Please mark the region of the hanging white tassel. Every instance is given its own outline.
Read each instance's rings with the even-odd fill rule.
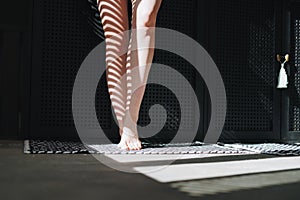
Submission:
[[[285,56],[285,60],[282,64],[281,61],[280,55],[277,55],[277,59],[281,64],[281,68],[279,73],[278,82],[277,88],[287,88],[288,82],[288,77],[286,71],[284,67],[285,63],[289,61],[289,56],[287,53]]]
[[[288,82],[288,77],[285,69],[284,66],[285,63],[283,63],[282,62],[280,71],[279,73],[278,84],[277,88],[287,88]]]

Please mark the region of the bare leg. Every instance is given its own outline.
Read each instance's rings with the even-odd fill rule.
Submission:
[[[106,44],[106,76],[110,97],[119,126],[119,132],[121,136],[124,124],[125,109],[126,103],[126,97],[127,89],[125,84],[121,84],[120,80],[122,76],[126,73],[126,54],[119,57],[117,56],[121,49],[126,49],[129,43],[129,38],[124,35],[121,37],[110,37],[115,36],[129,29],[128,19],[128,15],[127,0],[97,0],[98,8],[100,12],[100,16],[103,26]]]
[[[122,137],[120,142],[119,147],[128,149],[132,150],[136,150],[141,149],[141,143],[138,137],[137,126],[137,122],[139,114],[141,103],[143,98],[150,69],[153,58],[154,52],[154,48],[147,48],[139,49],[139,45],[146,47],[154,46],[155,40],[155,33],[153,27],[155,27],[157,14],[162,0],[132,0],[132,8],[133,12],[132,23],[132,28],[137,30],[132,32],[130,42],[126,68],[127,80],[127,92],[126,113],[124,121],[124,125]],[[139,85],[142,84],[144,85],[132,92],[132,85]],[[134,73],[133,77],[131,73],[136,66],[138,70],[138,73]],[[136,47],[137,50],[130,51],[130,47],[132,48]]]

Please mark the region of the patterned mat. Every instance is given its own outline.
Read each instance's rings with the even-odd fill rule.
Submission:
[[[90,145],[84,145],[79,142],[65,142],[57,141],[35,140],[24,140],[24,153],[31,154],[78,154],[82,153],[99,154],[243,154],[252,153],[252,151],[246,150],[235,149],[231,147],[227,147],[215,144],[211,145],[204,144],[200,142],[188,143],[164,144],[156,144],[142,143],[143,148],[140,150],[128,151],[119,149],[116,144]]]
[[[85,145],[80,142],[63,141],[29,140],[24,140],[24,153],[33,154],[78,154],[82,153],[87,154],[87,153],[92,154],[245,154],[254,153],[275,155],[286,156],[300,156],[300,144],[281,144],[275,143],[253,144],[225,144],[219,143],[210,145],[199,142],[189,143],[163,144],[156,144],[142,143],[143,149],[136,151],[137,150],[132,151],[122,150],[119,149],[116,144],[90,145]]]
[[[200,143],[196,144],[198,143],[188,144],[183,143],[181,144],[169,144],[157,146],[150,146],[140,149],[142,150],[136,151],[131,151],[121,150],[115,145],[108,144],[106,145],[90,145],[89,147],[93,149],[98,153],[107,154],[243,154],[252,153],[251,151],[247,150],[243,150],[235,149],[230,147],[220,146],[216,144],[214,145],[208,145]]]
[[[300,154],[300,145],[299,143],[293,144],[288,144],[270,143],[265,143],[261,144],[223,144],[223,146],[232,148],[246,150],[253,151],[257,153],[274,155],[287,156],[299,156]]]
[[[86,148],[83,144],[79,142],[63,141],[54,141],[48,140],[50,141],[44,140],[25,140],[24,143],[24,153],[29,154],[71,154],[90,153],[90,150]]]

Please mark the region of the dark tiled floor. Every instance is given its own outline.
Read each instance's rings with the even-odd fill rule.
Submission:
[[[111,199],[120,199],[124,200],[131,199],[175,199],[195,199],[171,187],[170,184],[162,184],[148,178],[141,174],[128,174],[111,169],[99,163],[93,156],[81,154],[73,155],[29,154],[23,154],[23,141],[0,141],[0,185],[1,199],[5,200],[9,200],[13,199],[18,200],[27,200],[41,199],[45,200],[62,199],[66,200],[71,199],[83,199],[87,200],[92,199],[104,200]],[[300,191],[300,183],[294,183],[256,189],[248,189],[225,194],[213,195],[205,196],[197,199],[228,199],[232,200],[237,199],[262,199],[266,200],[283,199],[299,199]]]

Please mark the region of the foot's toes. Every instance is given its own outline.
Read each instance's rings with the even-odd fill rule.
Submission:
[[[131,150],[135,150],[135,142],[133,141],[131,141]]]
[[[137,138],[134,142],[134,146],[136,150],[140,150],[141,148],[140,142]]]
[[[135,143],[135,150],[140,150],[139,146],[138,148],[138,143]]]
[[[142,148],[141,141],[139,141],[138,139],[137,144],[138,149],[141,149]]]
[[[130,142],[128,144],[129,150],[134,150],[134,143]]]
[[[137,150],[138,149],[136,144],[134,142],[133,144],[133,150]]]
[[[130,143],[130,148],[133,150],[139,150],[140,149],[138,145],[138,140],[135,140]]]

